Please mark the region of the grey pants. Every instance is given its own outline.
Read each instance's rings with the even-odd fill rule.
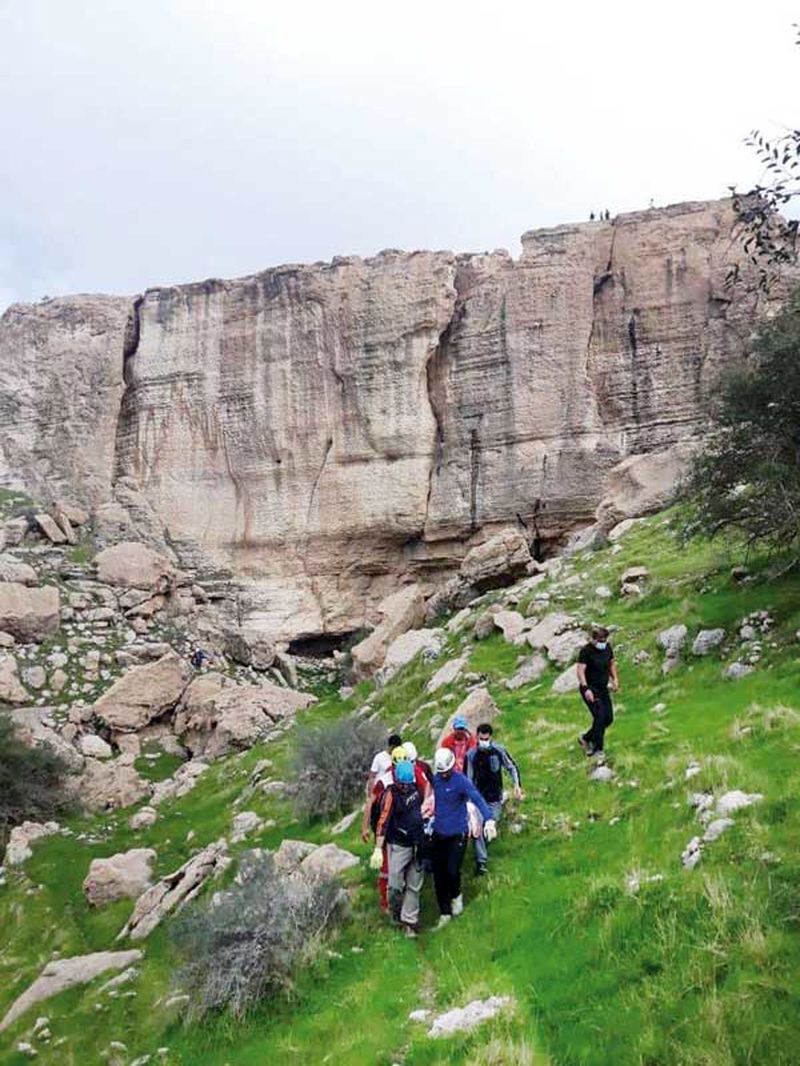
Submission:
[[[416,926],[419,920],[420,906],[420,896],[424,879],[424,871],[414,855],[414,848],[390,843],[388,847],[388,861],[389,869],[388,878],[390,910],[394,918],[408,925]]]
[[[482,833],[481,836],[475,839],[475,853],[476,863],[480,865],[486,864],[488,860],[488,852],[485,838]],[[492,814],[492,818],[499,823],[502,811],[502,801],[495,802],[487,802]]]

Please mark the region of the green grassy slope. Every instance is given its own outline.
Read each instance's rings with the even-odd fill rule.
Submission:
[[[737,587],[728,575],[735,558],[718,546],[677,544],[661,517],[629,532],[618,555],[608,549],[572,561],[567,573],[582,575],[550,605],[620,627],[614,638],[623,684],[607,746],[614,782],[593,782],[575,737],[588,722],[576,694],[552,695],[553,668],[539,683],[511,692],[504,685],[520,652],[497,635],[473,645],[469,669],[484,673],[501,711],[496,730],[520,763],[527,795],[521,806],[508,806],[487,879],[473,879],[468,856],[464,914],[445,930],[408,942],[386,926],[366,864],[349,874],[354,889],[353,918],[310,970],[299,976],[291,1002],[268,1002],[242,1024],[225,1018],[186,1028],[176,1007],[166,1007],[174,964],[165,929],[147,939],[141,976],[114,998],[98,993],[102,980],[44,1003],[0,1038],[0,1064],[29,1061],[14,1050],[41,1013],[50,1019],[52,1041],[37,1044],[39,1062],[80,1066],[115,1060],[102,1056],[111,1039],[126,1043],[121,1064],[166,1047],[165,1063],[250,1066],[255,1063],[408,1064],[684,1064],[795,1063],[800,1045],[800,695],[800,578],[791,573],[770,582],[765,560],[752,562],[753,580]],[[72,829],[90,838],[51,837],[35,845],[34,857],[0,889],[0,1013],[28,985],[55,950],[65,955],[110,947],[130,908],[129,902],[90,912],[79,889],[91,858],[140,844],[156,848],[159,874],[174,868],[196,848],[225,833],[254,764],[265,755],[274,761],[272,777],[284,777],[289,739],[216,764],[190,795],[163,806],[157,825],[136,835],[125,826],[130,813],[74,822]],[[437,707],[414,713],[431,699],[423,689],[433,670],[469,639],[453,635],[436,664],[412,663],[379,694],[362,685],[348,702],[330,693],[308,714],[319,719],[353,710],[367,696],[389,726],[415,718],[417,746],[430,752],[430,716],[450,713],[466,691],[463,680],[436,695]],[[680,851],[702,829],[686,798],[691,791],[735,789],[763,793],[764,801],[734,815],[735,825],[709,846],[695,870],[683,870]],[[492,994],[511,994],[515,1009],[468,1035],[433,1042],[406,1016],[419,1006],[443,1009]],[[678,621],[695,630],[723,625],[729,637],[721,650],[702,660],[686,654],[683,665],[664,678],[655,636]],[[738,682],[723,680],[723,665],[736,657],[738,622],[758,609],[769,609],[775,620],[756,672]],[[278,823],[234,849],[277,845],[284,836],[328,841],[327,827],[294,824],[286,802],[257,793],[239,804]],[[651,570],[650,591],[640,600],[599,600],[593,590],[602,582],[617,591],[621,571],[641,562]],[[336,841],[367,856],[355,828]],[[426,885],[424,923],[429,928],[436,918],[430,887]],[[683,774],[693,760],[702,768],[689,782]],[[632,657],[643,649],[652,657],[636,666]]]

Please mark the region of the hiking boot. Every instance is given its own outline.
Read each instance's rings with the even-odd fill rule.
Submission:
[[[416,926],[411,924],[405,924],[404,927],[405,936],[410,939],[416,939],[418,936],[418,930]]]
[[[476,876],[483,876],[487,874],[487,863],[479,863],[476,867]]]
[[[454,917],[462,914],[464,908],[463,899],[463,895],[459,894],[456,898],[452,900],[452,914]]]
[[[592,752],[591,746],[586,738],[582,734],[577,738],[579,744],[587,756],[591,756]]]
[[[435,928],[437,930],[442,928],[446,926],[450,923],[452,919],[452,915],[446,914],[441,915]]]

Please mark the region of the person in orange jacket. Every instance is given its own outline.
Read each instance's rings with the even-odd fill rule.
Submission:
[[[465,773],[466,759],[468,752],[475,748],[477,743],[475,735],[470,732],[466,719],[462,715],[458,715],[453,719],[452,730],[442,741],[440,747],[451,750],[455,758],[455,770],[460,773]]]

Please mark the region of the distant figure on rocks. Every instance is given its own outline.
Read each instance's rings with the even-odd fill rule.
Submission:
[[[191,664],[195,670],[201,670],[205,662],[210,662],[210,657],[206,651],[200,647],[197,647],[194,651],[191,657]]]
[[[590,221],[594,221],[595,219],[595,213],[593,212],[591,212],[589,218]]]
[[[609,690],[609,683],[615,692],[619,690],[619,678],[612,648],[608,641],[609,631],[603,627],[594,627],[589,641],[581,650],[578,657],[577,672],[581,695],[592,717],[592,727],[577,739],[587,756],[603,752],[605,731],[613,723],[613,707]]]
[[[467,753],[476,746],[476,737],[470,732],[466,719],[458,714],[452,721],[452,731],[441,741],[441,746],[452,751],[455,758],[455,769],[459,772],[464,773]]]
[[[455,757],[451,749],[442,746],[436,752],[434,762],[434,781],[435,813],[432,841],[432,860],[435,890],[440,916],[437,928],[441,928],[463,912],[463,898],[461,888],[461,870],[468,840],[468,823],[467,802],[472,801],[484,819],[483,833],[488,842],[496,837],[496,825],[490,808],[480,793],[467,777],[455,769]]]
[[[414,765],[408,758],[397,762],[394,768],[394,780],[385,789],[382,796],[380,814],[376,830],[375,848],[369,864],[375,871],[383,868],[384,847],[388,855],[388,888],[389,910],[392,920],[401,925],[408,937],[416,938],[419,927],[420,899],[424,878],[422,855],[425,833],[423,811],[424,797],[416,779]]]
[[[466,773],[486,802],[492,813],[492,821],[499,822],[502,813],[503,799],[502,773],[505,769],[512,779],[515,799],[520,800],[524,798],[519,771],[514,759],[504,747],[493,740],[493,727],[488,723],[483,723],[477,726],[477,746],[468,752],[466,763]],[[476,873],[481,876],[486,873],[488,858],[488,851],[484,832],[475,841]]]

